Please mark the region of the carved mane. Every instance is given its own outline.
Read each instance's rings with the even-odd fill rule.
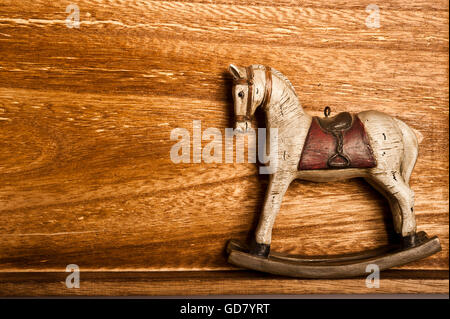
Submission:
[[[279,71],[275,69],[272,68],[272,74],[278,77],[285,82],[292,91],[292,92],[296,97],[297,95],[294,87],[288,78],[283,74]]]

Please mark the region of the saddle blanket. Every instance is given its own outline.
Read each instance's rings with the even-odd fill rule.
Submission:
[[[329,162],[330,158],[342,155],[346,158],[349,164],[341,168],[370,168],[376,166],[376,162],[363,125],[358,116],[354,115],[353,122],[349,128],[339,132],[339,137],[326,129],[322,128],[317,117],[313,118],[303,149],[298,169],[302,170],[335,169],[340,167],[331,167]],[[338,154],[338,138],[340,138],[342,143],[342,149],[341,154]]]

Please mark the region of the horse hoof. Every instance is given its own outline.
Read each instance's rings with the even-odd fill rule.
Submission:
[[[421,232],[417,233],[414,233],[414,234],[402,237],[402,244],[403,248],[409,248],[414,247],[418,245],[428,238],[428,237],[425,232]]]
[[[250,254],[260,257],[267,258],[270,252],[270,245],[266,244],[261,244],[254,242],[253,242],[250,248]]]

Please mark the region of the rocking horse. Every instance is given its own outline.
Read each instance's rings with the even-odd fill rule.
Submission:
[[[251,121],[257,107],[261,107],[265,111],[267,128],[278,128],[277,168],[275,172],[271,175],[262,211],[252,243],[248,246],[232,239],[227,246],[228,262],[237,266],[278,275],[308,278],[339,278],[365,275],[367,265],[376,264],[380,270],[402,265],[431,255],[441,250],[440,242],[437,236],[429,238],[425,232],[417,233],[414,210],[414,193],[409,186],[409,180],[418,156],[418,142],[414,131],[400,120],[378,111],[365,111],[355,114],[344,112],[330,118],[330,108],[325,108],[325,118],[313,117],[307,114],[301,107],[293,86],[287,78],[277,70],[260,65],[245,67],[230,65],[229,70],[234,79],[233,92],[236,130],[244,133],[251,128]],[[305,256],[289,255],[270,251],[272,229],[284,195],[291,182],[296,179],[318,182],[333,181],[357,177],[362,177],[387,199],[393,216],[393,225],[399,240],[384,247],[359,253],[329,256]]]

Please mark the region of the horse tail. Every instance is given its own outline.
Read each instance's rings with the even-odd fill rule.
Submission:
[[[402,121],[394,117],[401,131],[403,140],[404,150],[404,155],[403,160],[401,166],[401,174],[405,182],[409,184],[410,177],[417,160],[418,154],[418,147],[419,141],[417,136],[413,129],[412,129],[406,124]]]

